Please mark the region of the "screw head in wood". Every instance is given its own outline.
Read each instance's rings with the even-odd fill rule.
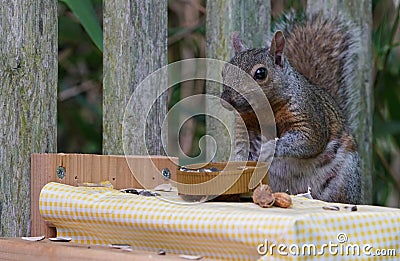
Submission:
[[[59,166],[56,171],[57,176],[59,179],[63,179],[65,177],[66,173],[66,171],[64,167],[63,166]]]
[[[163,175],[164,179],[168,179],[167,180],[171,178],[171,173],[169,169],[167,168],[163,168],[162,171],[162,177]]]

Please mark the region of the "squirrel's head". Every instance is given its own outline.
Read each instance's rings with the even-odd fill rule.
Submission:
[[[235,55],[228,63],[235,66],[226,65],[223,71],[222,75],[224,83],[221,97],[223,101],[222,103],[225,108],[230,109],[235,108],[239,113],[252,111],[252,109],[248,101],[252,92],[257,93],[257,89],[262,91],[268,97],[269,92],[272,91],[273,83],[277,78],[277,74],[281,74],[284,66],[284,58],[283,53],[285,45],[285,37],[281,31],[277,31],[272,38],[269,48],[262,48],[248,49],[241,40],[237,31],[233,36],[233,44]]]

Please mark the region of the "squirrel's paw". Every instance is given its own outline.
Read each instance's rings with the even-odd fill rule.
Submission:
[[[247,161],[248,159],[249,158],[245,155],[240,154],[236,154],[233,159],[235,160],[233,161]]]
[[[274,139],[270,140],[262,144],[261,147],[259,159],[259,161],[265,162],[269,162],[273,160],[276,144],[279,139],[277,138]]]

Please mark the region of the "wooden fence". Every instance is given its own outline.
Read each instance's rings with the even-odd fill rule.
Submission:
[[[30,153],[56,152],[57,76],[57,0],[1,0],[0,5],[0,196],[0,236],[15,236],[30,235]],[[122,122],[123,112],[130,96],[139,82],[156,69],[167,64],[167,1],[145,0],[104,0],[104,46],[103,61],[104,65],[103,94],[103,154],[122,154]],[[328,16],[340,15],[358,25],[362,33],[360,39],[364,46],[360,52],[358,81],[360,88],[361,100],[356,102],[361,104],[361,112],[356,119],[360,125],[356,132],[356,137],[360,145],[364,178],[365,202],[371,202],[371,170],[372,140],[371,125],[372,118],[371,61],[371,0],[344,1],[328,0],[308,1],[307,12],[322,11]],[[230,44],[232,31],[239,31],[248,44],[255,47],[264,46],[270,26],[270,2],[266,0],[213,0],[207,2],[206,39],[206,57],[226,60],[233,55]],[[164,94],[157,104],[157,114],[152,115],[148,128],[153,127],[159,130],[167,110],[167,98]],[[150,154],[162,154],[160,134],[156,132],[150,132],[147,142]],[[145,154],[142,137],[136,137],[134,154]],[[220,134],[221,130],[207,123],[209,135]],[[211,84],[207,86],[207,93],[218,95],[220,90]],[[140,108],[142,101],[138,100],[135,105]],[[138,124],[137,128],[143,128],[142,124]],[[230,146],[227,137],[226,144]]]

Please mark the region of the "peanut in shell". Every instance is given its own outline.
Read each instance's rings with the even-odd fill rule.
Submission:
[[[290,195],[286,194],[288,193],[280,192],[275,192],[277,193],[273,193],[273,197],[275,198],[274,205],[275,206],[283,208],[287,208],[291,206],[292,202]]]
[[[253,202],[264,208],[272,207],[274,203],[275,200],[271,189],[268,185],[260,184],[255,190],[253,193]]]

